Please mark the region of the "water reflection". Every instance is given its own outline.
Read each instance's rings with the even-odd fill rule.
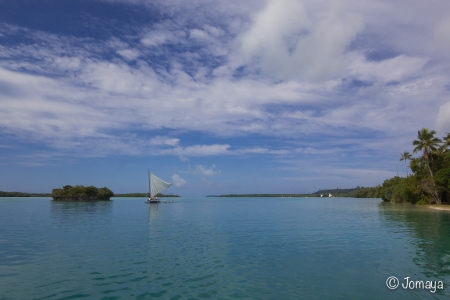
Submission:
[[[58,225],[71,225],[82,224],[86,225],[94,223],[98,224],[107,219],[109,219],[113,209],[113,201],[95,201],[87,202],[75,201],[65,202],[52,201],[51,206],[51,214],[54,221]]]
[[[158,203],[147,203],[149,211],[148,216],[148,222],[149,224],[156,219],[156,218],[158,214]]]
[[[406,233],[412,238],[410,241],[415,248],[412,254],[414,263],[421,268],[425,275],[431,277],[442,278],[450,275],[450,212],[446,211],[439,211],[407,204],[394,204],[384,202],[380,204],[380,212],[381,218],[388,227],[392,233],[400,235]]]

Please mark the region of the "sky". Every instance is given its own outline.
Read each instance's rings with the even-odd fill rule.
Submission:
[[[395,175],[406,176],[405,163],[399,161],[401,152],[413,150],[412,143],[419,129],[426,127],[436,130],[439,138],[450,132],[450,2],[446,0],[336,0],[332,1],[316,0],[214,0],[0,0],[0,190],[44,193],[67,184],[105,186],[118,193],[147,191],[147,169],[174,185],[166,191],[188,197],[234,193],[308,193],[323,189],[374,186]]]

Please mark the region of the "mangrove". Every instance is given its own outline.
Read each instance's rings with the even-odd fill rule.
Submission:
[[[88,201],[105,200],[109,200],[114,194],[110,189],[106,187],[100,188],[95,187],[91,185],[91,186],[76,185],[76,186],[66,185],[62,188],[57,188],[52,190],[52,195],[53,200],[58,201]]]

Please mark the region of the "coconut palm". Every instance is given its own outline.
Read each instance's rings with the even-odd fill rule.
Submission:
[[[408,177],[407,167],[406,162],[407,160],[411,160],[412,156],[408,151],[404,151],[402,154],[401,152],[400,161],[403,161],[404,159],[405,163],[406,175]]]
[[[415,147],[413,151],[414,154],[422,150],[422,154],[426,161],[431,177],[435,177],[434,176],[429,164],[429,157],[431,153],[436,152],[441,143],[440,139],[435,137],[436,131],[432,130],[430,132],[428,128],[422,128],[418,133],[417,140],[412,141]]]
[[[434,176],[432,171],[430,167],[429,160],[431,153],[436,153],[439,146],[440,146],[441,140],[435,137],[436,131],[432,130],[430,132],[428,128],[422,128],[418,133],[417,140],[412,141],[415,147],[413,151],[414,154],[422,150],[422,154],[426,161],[428,169],[430,173],[432,185],[432,193],[431,193],[435,200],[437,204],[441,204],[440,194],[437,191],[436,186],[434,180]]]
[[[443,151],[441,152],[445,152],[445,151],[448,146],[450,146],[450,133],[445,133],[448,134],[444,137],[443,138],[443,146],[442,144]]]
[[[442,142],[442,143],[439,148],[438,151],[439,154],[444,154],[447,150],[448,146],[450,146],[450,133],[446,133],[447,135],[443,137]]]

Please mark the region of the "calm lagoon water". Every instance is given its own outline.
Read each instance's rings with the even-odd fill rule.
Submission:
[[[221,198],[176,199],[174,203],[146,204],[142,198],[115,198],[109,202],[84,203],[54,202],[47,198],[0,198],[0,299],[261,299],[447,299],[450,295],[450,213],[412,206],[383,203],[380,199],[324,198]],[[427,290],[388,289],[385,282],[389,276],[397,276],[402,284],[407,275],[414,280],[442,280],[445,288],[432,293]]]

